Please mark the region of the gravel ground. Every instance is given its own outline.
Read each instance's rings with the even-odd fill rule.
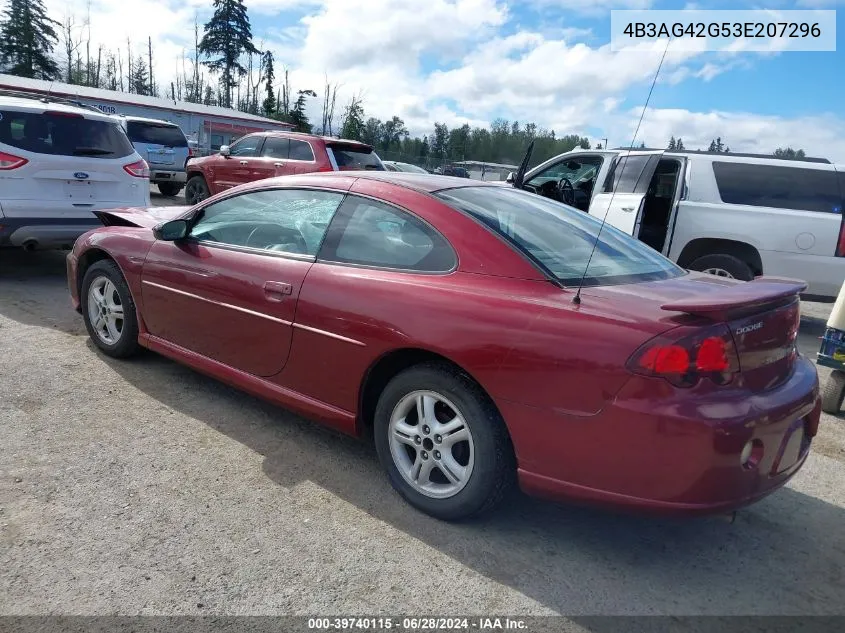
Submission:
[[[575,617],[594,614],[845,614],[845,425],[826,415],[809,462],[788,487],[738,515],[734,524],[721,519],[655,520],[549,504],[521,497],[488,520],[462,525],[442,524],[411,509],[390,489],[369,446],[341,437],[152,354],[119,363],[93,351],[79,316],[70,309],[65,286],[63,253],[0,252],[0,614],[441,614],[565,614]],[[805,303],[801,346],[814,356],[829,306]]]

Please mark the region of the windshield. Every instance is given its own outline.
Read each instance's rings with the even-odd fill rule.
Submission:
[[[379,170],[384,171],[385,169],[377,155],[373,151],[366,147],[351,145],[331,145],[326,149],[334,159],[339,171],[360,170]]]
[[[130,139],[134,143],[142,143],[160,145],[167,147],[188,147],[187,139],[178,126],[134,121],[127,121],[127,133]]]
[[[434,195],[451,206],[472,216],[526,255],[547,273],[566,285],[577,285],[590,261],[584,281],[584,286],[621,284],[672,278],[685,274],[683,270],[656,251],[607,224],[601,229],[601,222],[581,211],[537,195],[509,188],[491,186],[458,188],[440,191]],[[595,244],[595,253],[589,258]]]

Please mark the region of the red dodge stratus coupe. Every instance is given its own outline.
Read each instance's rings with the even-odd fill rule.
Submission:
[[[784,485],[804,463],[820,418],[818,379],[814,365],[796,351],[801,281],[761,278],[747,283],[682,270],[652,249],[568,206],[519,190],[449,177],[383,172],[348,172],[285,177],[246,184],[212,197],[189,209],[135,209],[97,213],[105,225],[80,237],[67,259],[70,292],[94,343],[107,355],[126,358],[142,346],[348,434],[373,436],[378,456],[393,486],[411,505],[442,519],[460,519],[492,508],[515,481],[531,494],[645,510],[686,513],[723,513],[751,503]]]

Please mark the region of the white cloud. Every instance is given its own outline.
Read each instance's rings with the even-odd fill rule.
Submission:
[[[644,140],[648,146],[664,147],[671,136],[682,138],[687,149],[706,149],[713,138],[720,137],[732,151],[769,154],[777,148],[789,145],[796,149],[803,148],[808,155],[828,158],[837,162],[845,162],[845,120],[832,114],[824,114],[791,118],[759,115],[751,113],[713,111],[709,112],[693,112],[683,109],[649,109],[645,114],[637,141]],[[633,133],[642,108],[633,108],[610,123],[608,133],[616,139],[611,144],[625,145]]]

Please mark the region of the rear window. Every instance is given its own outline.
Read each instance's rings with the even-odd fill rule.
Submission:
[[[378,156],[369,148],[351,145],[332,145],[326,148],[337,165],[339,170],[343,171],[350,170],[385,170]]]
[[[188,143],[184,134],[178,126],[148,123],[149,122],[127,121],[127,133],[130,140],[134,143],[139,143],[159,145],[167,147],[187,147]]]
[[[775,208],[805,210],[830,213],[841,213],[843,201],[835,171],[729,162],[713,162],[713,169],[721,200],[726,203]]]
[[[9,111],[0,111],[0,143],[30,152],[48,155],[80,156],[111,159],[129,156],[134,153],[134,148],[118,123],[85,118],[81,116],[71,115]]]
[[[547,274],[567,285],[577,285],[589,264],[584,281],[585,286],[609,285],[666,279],[684,275],[684,271],[658,252],[607,224],[602,227],[600,222],[588,214],[541,196],[510,188],[489,186],[449,189],[433,194],[451,206],[475,218],[526,256]]]

